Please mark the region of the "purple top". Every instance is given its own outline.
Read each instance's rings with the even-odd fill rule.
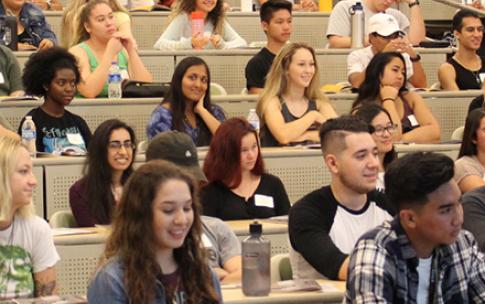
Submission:
[[[74,216],[79,227],[93,227],[97,224],[107,225],[111,223],[102,223],[97,220],[92,214],[89,207],[88,203],[87,194],[85,188],[85,182],[84,178],[77,181],[70,187],[69,192],[69,201],[72,212]]]

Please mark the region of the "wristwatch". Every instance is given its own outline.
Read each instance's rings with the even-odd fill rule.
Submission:
[[[409,8],[410,8],[416,5],[420,5],[420,4],[419,0],[415,0],[414,2],[409,4]]]
[[[410,57],[410,61],[413,62],[417,62],[421,60],[421,56],[418,54],[416,54],[416,57]]]

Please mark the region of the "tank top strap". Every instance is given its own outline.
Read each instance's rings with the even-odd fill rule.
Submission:
[[[86,51],[86,55],[87,54],[91,70],[92,72],[98,65],[98,63],[96,58],[90,47],[84,42],[79,43],[79,47]]]

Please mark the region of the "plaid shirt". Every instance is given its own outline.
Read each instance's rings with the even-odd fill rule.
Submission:
[[[345,303],[416,303],[417,296],[419,275],[417,271],[418,258],[397,218],[391,222],[387,222],[363,235],[357,243],[351,254],[345,299]],[[434,252],[429,287],[429,303],[485,303],[485,257],[478,249],[476,241],[468,231],[462,230],[454,244],[436,248]]]

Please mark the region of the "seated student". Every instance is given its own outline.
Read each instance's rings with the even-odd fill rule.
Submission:
[[[471,233],[460,229],[463,222],[463,209],[459,201],[460,193],[456,183],[453,179],[454,169],[453,161],[444,154],[416,152],[399,158],[389,166],[385,176],[386,194],[390,201],[398,207],[399,213],[392,221],[388,221],[366,233],[360,238],[351,254],[346,285],[347,289],[344,303],[485,303],[485,259]]]
[[[387,203],[383,194],[375,189],[379,165],[377,147],[370,133],[370,126],[360,119],[354,116],[343,116],[324,123],[320,129],[320,135],[324,160],[332,176],[331,184],[309,193],[292,206],[290,210],[288,227],[291,246],[290,251],[290,257],[294,279],[313,279],[325,277],[332,280],[346,280],[347,276],[348,256],[357,240],[365,231],[378,225],[384,221],[392,218],[393,207]]]
[[[261,25],[266,35],[267,39],[266,47],[262,48],[257,54],[248,61],[245,70],[247,89],[250,94],[258,94],[262,92],[265,84],[266,77],[271,67],[273,61],[277,54],[289,40],[293,28],[292,19],[292,3],[286,0],[268,0],[260,7],[260,13]]]
[[[24,95],[21,77],[21,71],[20,66],[16,58],[14,53],[7,47],[3,45],[0,45],[0,96],[10,96],[15,97]]]
[[[241,118],[232,118],[222,124],[213,138],[204,162],[204,172],[209,182],[202,192],[202,202],[205,215],[221,218],[223,220],[232,220],[262,218],[288,214],[290,203],[284,185],[278,177],[264,172],[264,164],[260,149],[257,133],[247,121]]]
[[[455,174],[454,178],[463,194],[478,187],[485,186],[485,138],[481,139],[485,133],[485,110],[481,109],[476,109],[468,114],[465,125],[461,147],[455,165]]]
[[[361,2],[364,9],[365,20],[364,24],[368,24],[368,19],[375,14],[384,12],[394,16],[398,21],[400,29],[408,35],[409,41],[412,45],[417,45],[425,39],[425,26],[419,0],[404,0],[400,1],[396,0],[345,0],[337,2],[330,15],[329,22],[326,34],[330,48],[350,48],[351,44],[351,30],[352,26],[350,8],[357,2]],[[409,4],[409,20],[404,14],[390,6],[397,2],[403,2]],[[369,32],[365,28],[365,37],[368,37]],[[366,38],[365,44],[367,47],[368,43]]]
[[[136,41],[130,36],[116,30],[113,11],[109,4],[103,0],[91,0],[84,6],[79,14],[78,22],[75,29],[76,35],[74,39],[75,46],[68,50],[75,55],[77,59],[81,75],[81,80],[78,86],[78,91],[85,98],[108,97],[108,82],[109,70],[113,61],[116,61],[122,72],[122,77],[139,81],[152,82],[152,76],[143,63],[136,48]]]
[[[214,0],[209,2],[202,0],[178,0],[171,16],[171,22],[154,45],[154,48],[159,49],[177,50],[178,49],[227,49],[241,47],[245,47],[247,43],[229,24],[226,20],[223,8],[223,0]],[[203,15],[204,21],[204,32],[198,33],[193,33],[191,23],[191,12],[198,11]]]
[[[32,170],[32,162],[28,151],[20,142],[20,140],[7,137],[0,137],[0,245],[1,259],[0,276],[2,284],[0,299],[5,300],[16,298],[28,298],[51,295],[57,292],[55,266],[59,259],[53,240],[49,225],[42,219],[34,214],[32,199],[34,189],[36,185],[36,180]]]
[[[202,216],[202,242],[207,251],[210,265],[217,275],[221,283],[240,283],[242,274],[241,246],[239,241],[234,233],[226,223],[217,218],[206,216]],[[158,134],[151,140],[146,151],[146,160],[161,159],[171,162],[191,174],[201,187],[206,184],[207,180],[199,165],[197,150],[195,145],[189,135],[176,131],[169,131]]]
[[[220,124],[225,118],[223,110],[218,106],[211,103],[210,85],[211,81],[209,68],[203,59],[196,57],[188,57],[179,62],[173,74],[170,89],[160,105],[153,112],[147,127],[147,135],[149,139],[153,138],[158,133],[171,130],[175,130],[189,134],[194,142],[198,146],[207,146]]]
[[[61,24],[61,42],[63,47],[68,48],[73,47],[76,43],[74,39],[76,35],[76,30],[78,22],[79,14],[82,8],[89,0],[71,0],[63,13]],[[130,16],[125,8],[116,0],[108,0],[107,2],[112,9],[116,28],[119,32],[126,36],[133,37],[131,26]]]
[[[202,230],[196,187],[192,177],[174,165],[160,160],[154,160],[143,165],[134,172],[128,180],[114,218],[111,235],[108,239],[101,266],[96,273],[88,288],[87,299],[90,304],[108,303],[223,303],[218,279],[206,264],[206,256],[202,248],[201,234]]]
[[[474,236],[477,242],[479,249],[485,254],[485,186],[480,186],[464,194],[461,198],[461,202],[463,206],[463,214],[464,218],[463,225],[463,229],[470,231]]]
[[[380,105],[390,113],[393,122],[397,124],[398,128],[394,134],[394,140],[399,141],[424,143],[437,142],[440,138],[440,128],[436,119],[420,95],[416,93],[408,91],[406,87],[406,68],[402,54],[395,52],[385,52],[377,54],[373,57],[366,70],[365,79],[360,88],[358,96],[351,107],[354,109],[360,106],[368,104],[376,104]]]
[[[483,38],[483,25],[478,15],[473,12],[466,10],[461,10],[454,15],[452,23],[454,35],[459,42],[457,51],[454,56],[450,58],[448,62],[441,65],[438,71],[438,76],[441,86],[445,90],[455,91],[459,90],[478,89],[482,88],[485,75],[485,70],[484,59],[477,55],[477,51]]]
[[[83,177],[72,185],[69,190],[69,203],[73,214],[79,227],[92,227],[97,224],[106,225],[111,223],[114,208],[119,204],[123,188],[128,178],[133,171],[132,167],[136,151],[136,139],[135,134],[132,128],[123,122],[117,119],[111,119],[100,124],[94,133],[88,148],[88,153],[84,164]]]
[[[347,62],[348,80],[351,84],[353,88],[359,88],[365,77],[365,70],[369,63],[376,53],[385,52],[400,52],[405,60],[406,72],[407,80],[415,87],[422,88],[427,87],[426,76],[422,65],[420,61],[421,57],[417,54],[409,43],[408,39],[400,29],[397,21],[392,15],[384,13],[378,13],[369,18],[367,28],[369,33],[368,38],[370,45],[364,48],[355,50],[350,53],[347,58]]]
[[[57,44],[57,39],[55,34],[47,22],[41,9],[36,5],[25,0],[0,0],[0,15],[11,15],[16,17],[17,21],[18,47],[18,51],[27,50],[34,50],[50,48]]]
[[[261,120],[261,140],[262,146],[275,146],[319,141],[317,127],[328,119],[337,116],[328,98],[320,91],[318,67],[314,50],[305,44],[297,43],[292,43],[287,45],[280,51],[275,59],[268,75],[264,90],[257,104],[257,112]]]
[[[58,153],[67,152],[85,153],[91,136],[89,128],[85,121],[79,116],[70,112],[65,109],[71,102],[76,92],[76,86],[79,82],[80,76],[75,57],[64,49],[57,47],[46,50],[40,51],[32,55],[25,65],[23,77],[24,86],[27,94],[42,96],[44,101],[41,106],[28,112],[26,116],[31,116],[36,126],[37,135],[36,140],[36,148],[38,152]],[[19,125],[18,133],[21,134],[21,129],[25,116]]]
[[[379,190],[384,190],[384,178],[385,170],[390,163],[397,158],[397,154],[394,149],[393,142],[393,135],[397,128],[397,124],[393,123],[389,112],[385,109],[378,105],[367,105],[362,107],[357,108],[353,114],[372,126],[372,136],[377,146],[379,163],[379,170],[376,187]]]

